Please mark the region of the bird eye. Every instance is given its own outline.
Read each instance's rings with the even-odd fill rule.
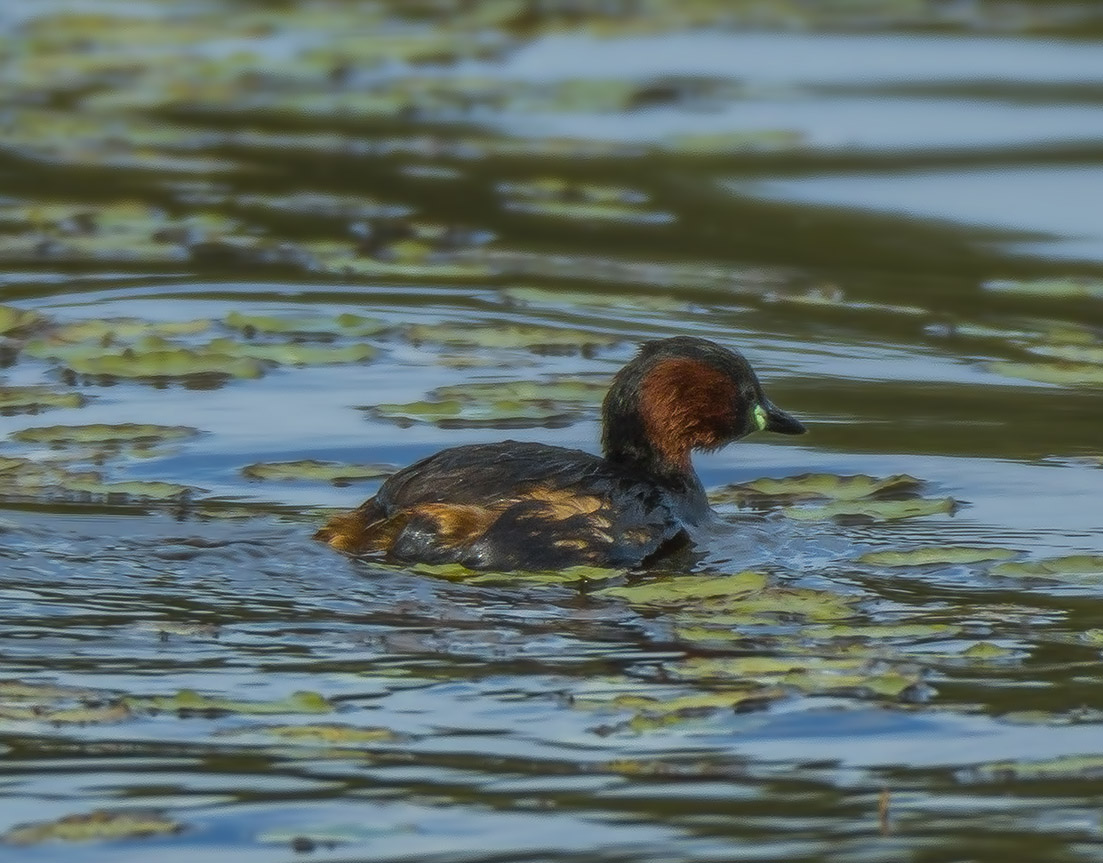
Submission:
[[[756,428],[761,431],[766,429],[768,422],[767,412],[761,404],[757,404],[754,409],[753,414]]]

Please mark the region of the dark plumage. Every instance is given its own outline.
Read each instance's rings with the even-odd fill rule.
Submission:
[[[799,422],[769,402],[748,362],[739,354],[702,338],[679,337],[645,343],[635,358],[616,375],[603,404],[603,457],[572,449],[511,441],[463,446],[443,450],[400,471],[387,480],[376,495],[354,511],[333,518],[315,536],[343,551],[355,553],[377,552],[397,561],[462,564],[471,568],[509,570],[557,569],[574,565],[633,567],[687,541],[687,533],[710,513],[705,493],[689,459],[692,450],[715,450],[758,429],[797,435],[805,430]]]

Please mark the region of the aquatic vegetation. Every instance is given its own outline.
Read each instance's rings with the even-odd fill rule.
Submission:
[[[597,591],[598,595],[620,598],[634,605],[678,605],[709,597],[737,597],[758,592],[766,586],[767,577],[763,573],[747,571],[731,575],[709,576],[676,576],[664,580],[635,585],[611,587]]]
[[[818,507],[786,507],[781,510],[787,517],[802,520],[818,520],[834,518],[859,519],[875,521],[888,521],[922,517],[941,514],[953,515],[957,508],[957,502],[948,497],[935,499],[917,499],[886,501],[863,500],[857,501],[835,501]]]
[[[250,464],[242,468],[241,472],[244,477],[251,480],[274,481],[300,481],[327,482],[337,484],[346,484],[351,482],[383,478],[394,472],[395,468],[387,465],[359,464],[351,464],[306,459],[294,461]]]
[[[981,286],[987,291],[1048,298],[1103,298],[1103,280],[1084,277],[1069,277],[1067,278],[1048,278],[1021,280],[989,280]]]
[[[0,305],[0,335],[27,329],[40,322],[41,316],[36,312],[6,305]]]
[[[301,244],[300,250],[310,258],[304,269],[310,272],[329,274],[344,277],[360,277],[373,279],[383,277],[417,280],[469,281],[487,279],[492,273],[490,267],[476,256],[474,260],[464,260],[459,255],[440,252],[435,243],[429,240],[414,238],[389,242],[374,254],[365,254],[356,244],[344,241],[315,241]]]
[[[1008,780],[1029,781],[1050,781],[1062,779],[1087,779],[1103,776],[1103,756],[1095,755],[1072,755],[1046,759],[1024,759],[989,762],[962,771],[963,776],[988,781],[1004,782]]]
[[[801,620],[809,622],[820,622],[851,619],[858,614],[856,606],[864,597],[808,588],[790,587],[770,587],[746,596],[739,596],[735,602],[719,604],[712,602],[695,609],[687,609],[687,613],[698,616],[701,623],[711,623],[728,628],[741,626],[750,621],[760,622],[766,618],[775,622]]]
[[[902,550],[889,550],[869,552],[860,556],[857,562],[880,566],[901,567],[939,565],[965,565],[1012,560],[1020,553],[1010,549],[990,547],[938,546]]]
[[[1103,580],[1103,555],[1080,554],[1029,561],[1007,562],[999,564],[990,570],[993,575],[1002,576],[1092,582]]]
[[[103,705],[50,708],[46,708],[36,705],[0,705],[0,720],[41,722],[53,725],[68,725],[99,724],[117,722],[129,719],[132,715],[130,710],[122,701]]]
[[[822,499],[840,502],[851,502],[886,496],[909,495],[919,491],[923,484],[919,479],[903,474],[880,478],[863,475],[843,476],[828,474],[805,474],[781,479],[763,478],[710,491],[710,499],[714,503],[736,503],[741,504],[792,502]]]
[[[1094,344],[1090,345],[1080,344],[1033,344],[1026,347],[1030,353],[1052,358],[1073,364],[1091,364],[1103,366],[1103,344]]]
[[[255,209],[299,216],[309,216],[348,220],[352,219],[391,218],[409,215],[412,209],[404,205],[389,204],[350,195],[325,194],[318,192],[296,192],[287,194],[240,194],[224,199],[237,208]]]
[[[187,152],[194,149],[194,134],[185,128],[143,119],[127,114],[102,113],[88,114],[44,108],[20,107],[6,112],[0,124],[4,150],[30,162],[45,166],[148,172],[152,175],[167,174],[206,176],[238,170],[241,166],[233,160]]]
[[[621,338],[612,334],[557,327],[503,323],[498,325],[428,324],[417,324],[406,328],[405,336],[414,343],[434,343],[493,349],[525,349],[535,351],[580,351],[610,346],[620,342]]]
[[[1069,386],[1083,386],[1098,387],[1103,386],[1103,365],[1072,362],[1034,363],[1024,363],[1005,361],[988,363],[989,369],[1002,375],[1039,382]]]
[[[822,693],[858,691],[874,697],[896,698],[922,683],[922,672],[912,668],[887,669],[876,663],[857,658],[829,658],[813,656],[750,656],[717,658],[691,657],[667,670],[674,679],[685,681],[720,681],[783,688],[809,693]]]
[[[336,724],[306,724],[299,725],[264,726],[250,728],[249,733],[261,733],[287,742],[304,745],[348,745],[395,742],[403,738],[388,728],[367,728]]]
[[[552,585],[585,584],[619,578],[625,575],[625,570],[582,565],[567,567],[558,570],[542,572],[538,571],[498,572],[482,570],[472,570],[460,564],[416,564],[407,568],[421,575],[472,584],[541,585]]]
[[[578,419],[582,412],[598,405],[608,387],[607,383],[580,379],[560,378],[546,381],[483,381],[440,387],[430,392],[431,399],[403,404],[379,404],[364,408],[372,415],[401,424],[420,422],[434,424],[444,428],[503,428],[556,427],[568,425]]]
[[[148,379],[205,377],[255,379],[264,375],[265,366],[258,359],[181,348],[163,350],[134,351],[96,356],[73,356],[61,359],[64,366],[75,374],[94,377]]]
[[[809,627],[802,632],[802,638],[831,640],[838,639],[854,639],[879,642],[886,641],[905,641],[913,642],[939,638],[944,638],[958,634],[962,627],[950,624],[910,623],[887,623],[843,624],[835,623]]]
[[[916,495],[924,486],[923,481],[903,474],[880,478],[862,475],[845,477],[827,474],[806,474],[782,479],[765,478],[713,490],[708,497],[715,504],[734,503],[741,506],[778,507],[783,515],[797,520],[817,520],[837,518],[886,521],[953,513],[958,505],[952,498],[922,499]],[[821,501],[827,501],[820,506],[794,506],[789,504]]]
[[[593,222],[609,221],[642,224],[665,224],[675,220],[673,213],[646,209],[642,205],[647,202],[648,196],[642,192],[610,186],[572,183],[558,178],[542,178],[530,181],[498,183],[497,191],[504,199],[504,207],[509,211],[552,218]]]
[[[374,359],[378,350],[370,344],[342,345],[311,345],[296,343],[265,344],[236,342],[230,339],[214,339],[204,349],[216,355],[264,361],[280,365],[308,366],[359,363]]]
[[[687,311],[691,305],[686,301],[670,296],[643,294],[637,291],[630,293],[606,293],[595,290],[587,291],[520,286],[503,288],[500,292],[501,296],[510,302],[523,305],[608,308],[666,312]]]
[[[111,378],[150,380],[207,378],[217,380],[260,378],[271,366],[311,366],[362,363],[374,359],[379,349],[364,342],[332,344],[335,340],[357,338],[381,332],[386,326],[376,319],[348,313],[328,317],[310,316],[247,315],[232,311],[221,325],[209,319],[161,322],[127,319],[84,320],[40,327],[40,335],[20,345],[21,356],[56,361],[73,373],[90,379]],[[205,341],[198,339],[220,325],[237,334],[237,338],[221,336]],[[302,338],[309,338],[318,343],[303,342]]]
[[[1002,660],[1015,655],[1016,651],[988,642],[978,642],[968,647],[961,653],[961,657],[970,660]]]
[[[452,399],[436,401],[420,401],[403,404],[385,403],[367,407],[367,411],[373,416],[403,425],[414,423],[430,423],[445,428],[520,428],[565,426],[574,421],[577,413],[553,402],[527,401],[512,399],[504,399],[482,402],[468,402]]]
[[[747,688],[731,688],[705,694],[673,694],[664,696],[637,694],[620,694],[604,700],[593,696],[576,700],[575,707],[605,712],[631,712],[631,717],[624,722],[600,728],[603,734],[622,731],[640,734],[660,732],[679,725],[692,725],[720,715],[765,710],[771,703],[784,699],[788,694],[783,688],[753,687]],[[621,763],[617,771],[629,772],[633,769]]]
[[[112,809],[69,815],[53,821],[22,824],[12,828],[0,836],[0,841],[10,845],[34,845],[49,841],[77,842],[143,838],[171,835],[181,832],[185,827],[182,823],[157,810],[125,809]]]
[[[49,409],[76,408],[81,407],[88,402],[82,394],[71,391],[59,391],[43,386],[0,386],[0,413],[35,413]]]
[[[249,338],[258,333],[286,335],[349,336],[358,337],[375,335],[387,328],[382,320],[346,313],[332,317],[246,314],[232,311],[225,319],[226,325],[242,332]]]
[[[82,204],[16,204],[0,205],[0,221],[18,229],[11,233],[0,233],[0,257],[32,261],[150,264],[168,264],[187,260],[190,245],[239,231],[239,225],[234,219],[215,213],[202,211],[173,216],[141,202],[124,200],[110,203]]]
[[[678,155],[691,156],[718,156],[748,152],[763,152],[784,151],[798,149],[807,143],[804,133],[796,130],[778,129],[742,130],[714,133],[690,134],[677,134],[664,139],[661,144],[662,148]]]
[[[43,443],[55,446],[96,444],[111,446],[145,446],[193,438],[199,434],[199,429],[185,426],[163,426],[147,424],[123,423],[119,424],[95,424],[79,426],[53,426],[26,428],[13,433],[11,439],[26,443]]]
[[[800,291],[785,291],[771,290],[762,295],[763,302],[813,306],[828,312],[836,310],[878,313],[886,313],[895,315],[924,316],[930,314],[926,309],[916,306],[856,301],[847,299],[846,294],[836,286],[822,286]]]
[[[283,700],[261,701],[251,701],[204,695],[193,690],[184,689],[171,696],[126,696],[123,701],[130,709],[138,711],[156,711],[182,713],[259,715],[280,714],[309,714],[330,713],[335,709],[333,704],[318,693],[307,691],[295,692]]]
[[[17,499],[36,497],[67,499],[87,499],[122,502],[179,501],[190,500],[196,491],[193,487],[169,482],[132,480],[108,482],[99,471],[74,471],[52,464],[24,458],[6,458],[0,458],[0,478],[4,482],[0,489],[0,498]]]
[[[608,380],[596,380],[562,377],[538,380],[478,381],[439,387],[430,393],[436,398],[475,402],[495,398],[500,400],[530,402],[554,402],[593,406],[600,404],[608,388]]]
[[[130,344],[148,339],[166,339],[182,336],[191,336],[206,333],[212,326],[212,321],[204,319],[181,321],[150,321],[132,318],[82,320],[55,325],[46,332],[42,342],[32,342],[27,345],[41,345],[41,355],[50,356],[46,351],[50,345],[61,351],[64,345],[83,343],[94,343],[103,348],[118,344]]]

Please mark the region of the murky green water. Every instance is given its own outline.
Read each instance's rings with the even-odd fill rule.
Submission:
[[[1103,437],[1103,236],[1095,191],[1103,186],[1103,50],[1096,4],[715,4],[612,4],[595,14],[570,4],[321,4],[0,3],[0,860],[836,861],[1083,861],[1103,859]],[[601,388],[642,339],[700,334],[744,350],[777,400],[811,427],[801,439],[755,437],[695,462],[722,515],[711,539],[665,572],[478,575],[350,561],[309,539],[327,513],[362,502],[387,472],[446,445],[511,437],[595,449]]]

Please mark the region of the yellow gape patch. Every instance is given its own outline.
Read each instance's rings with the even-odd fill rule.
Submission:
[[[766,411],[761,404],[755,406],[754,413],[754,419],[757,430],[765,430],[767,426],[768,420]]]

